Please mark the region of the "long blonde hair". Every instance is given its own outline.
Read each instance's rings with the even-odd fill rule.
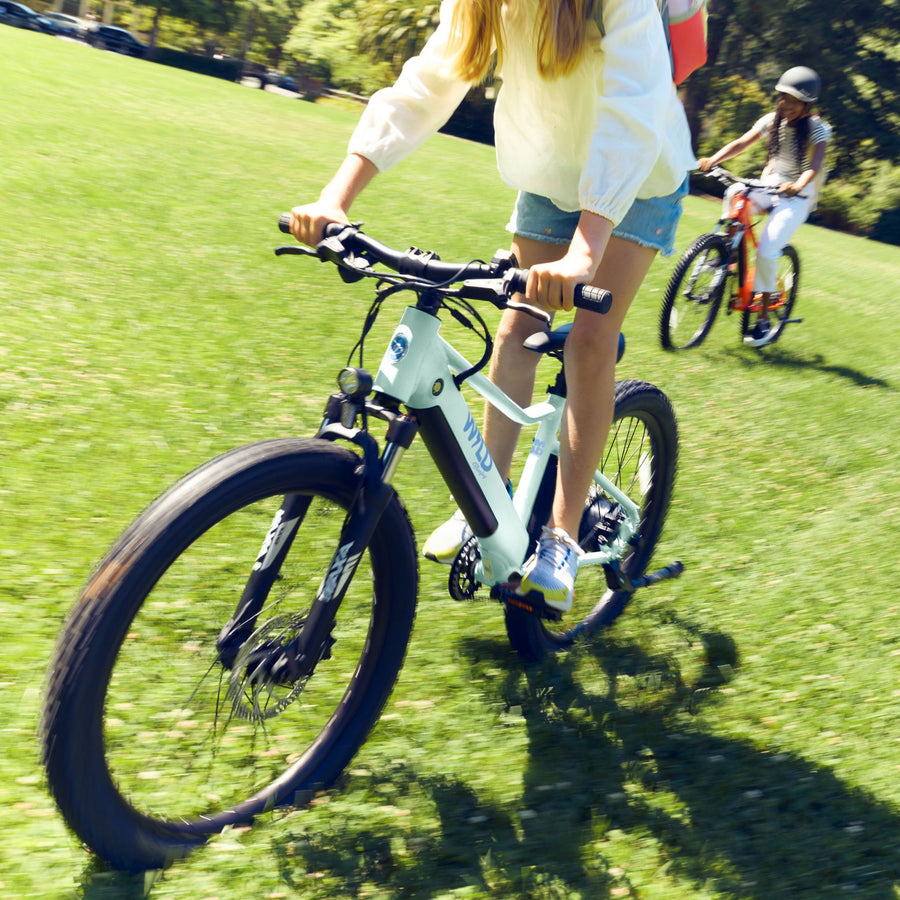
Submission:
[[[535,26],[535,49],[539,74],[544,78],[551,79],[566,75],[576,67],[583,55],[590,23],[599,0],[539,0]],[[502,0],[457,0],[451,23],[451,46],[455,46],[454,70],[458,76],[473,82],[482,81],[490,70],[495,46],[499,66],[503,53]]]

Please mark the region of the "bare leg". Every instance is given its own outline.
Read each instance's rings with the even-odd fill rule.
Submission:
[[[612,236],[593,284],[612,291],[614,305],[605,316],[578,309],[567,343],[565,358],[568,394],[561,437],[560,463],[550,525],[561,528],[576,537],[587,494],[605,445],[612,420],[614,404],[615,365],[619,334],[626,315],[656,254],[655,250]]]
[[[524,348],[523,343],[529,336],[543,329],[542,323],[532,316],[512,310],[505,310],[497,330],[495,347],[490,366],[490,379],[509,395],[519,406],[528,406],[531,401],[539,355]],[[488,403],[485,410],[484,437],[499,472],[504,478],[508,477],[521,427]],[[520,266],[528,268],[536,264],[561,258],[567,249],[566,245],[549,243],[516,236],[512,248]]]
[[[657,252],[617,237],[612,237],[593,283],[612,291],[614,299],[611,311],[605,316],[578,310],[566,346],[566,372],[568,396],[561,437],[560,466],[550,525],[576,535],[588,490],[605,444],[612,418],[614,399],[614,371],[618,338],[624,318]],[[535,318],[508,310],[502,317],[491,367],[491,379],[522,406],[531,402],[538,356],[522,347],[522,342],[542,326]],[[485,419],[484,437],[501,474],[508,475],[520,428],[495,409],[488,406]],[[566,247],[518,237],[512,246],[521,264],[526,267],[558,258],[564,254]]]

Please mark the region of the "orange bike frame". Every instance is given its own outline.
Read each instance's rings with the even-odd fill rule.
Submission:
[[[743,235],[739,243],[737,303],[732,307],[737,310],[744,310],[750,308],[753,301],[753,272],[748,266],[749,257],[747,252],[746,239],[748,235],[755,252],[757,245],[757,241],[751,217],[753,205],[748,196],[748,191],[744,190],[736,193],[732,200],[726,223],[733,224],[735,229],[739,228]],[[730,237],[735,233],[732,227],[728,227]]]

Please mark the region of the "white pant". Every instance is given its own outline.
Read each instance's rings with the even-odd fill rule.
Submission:
[[[814,205],[814,188],[811,184],[804,191],[805,197],[797,196],[789,197],[784,195],[768,193],[760,189],[750,189],[749,198],[758,210],[770,213],[758,233],[758,242],[755,277],[753,288],[756,292],[771,293],[777,291],[777,277],[778,261],[784,247],[808,217]],[[728,215],[733,195],[743,188],[737,184],[727,189],[723,202],[723,215]],[[787,180],[779,176],[769,176],[765,180],[777,185]]]

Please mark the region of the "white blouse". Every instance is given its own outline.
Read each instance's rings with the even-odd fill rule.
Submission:
[[[504,54],[494,115],[496,153],[501,178],[512,188],[545,196],[565,211],[587,209],[619,223],[635,199],[670,194],[696,165],[685,115],[673,84],[665,35],[656,0],[602,0],[604,35],[593,22],[587,48],[578,66],[568,75],[550,80],[539,76],[533,35],[538,0],[509,0],[504,7]],[[382,172],[399,162],[446,122],[472,85],[453,75],[448,43],[454,0],[443,0],[439,26],[419,55],[407,61],[395,85],[374,93],[351,138],[349,151],[364,156]]]

